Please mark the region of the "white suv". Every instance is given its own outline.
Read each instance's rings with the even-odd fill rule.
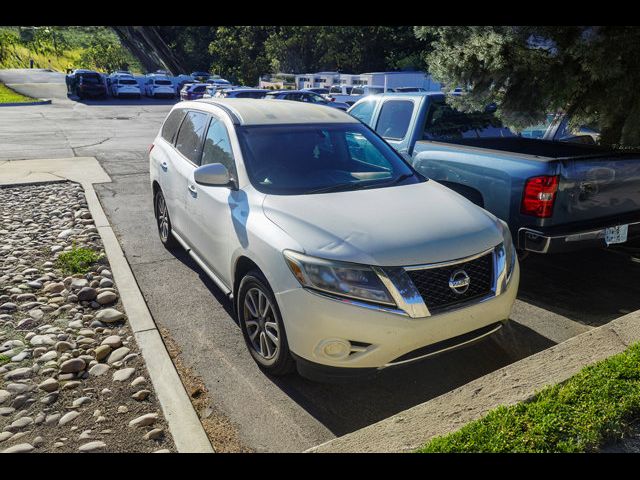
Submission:
[[[246,99],[209,99],[179,103],[171,110],[149,152],[155,215],[161,240],[167,248],[182,245],[225,294],[232,297],[241,329],[251,355],[262,369],[274,375],[289,373],[296,364],[301,375],[318,380],[369,374],[386,367],[407,363],[467,344],[493,333],[508,319],[519,283],[519,268],[509,231],[504,222],[447,188],[420,175],[376,133],[345,112],[299,102]]]

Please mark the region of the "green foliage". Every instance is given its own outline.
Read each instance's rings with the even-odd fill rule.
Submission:
[[[529,402],[520,403],[510,407],[500,407],[492,411],[483,418],[467,425],[457,432],[431,440],[420,452],[586,452],[595,451],[607,442],[621,438],[629,429],[630,422],[640,414],[640,342],[628,348],[625,352],[585,368],[564,383],[544,389]]]
[[[58,268],[62,269],[65,274],[85,273],[89,271],[91,266],[102,258],[102,255],[88,248],[74,246],[71,250],[64,252],[59,255],[56,264]]]
[[[0,366],[1,366],[9,362],[11,358],[3,354],[0,354]]]
[[[237,83],[252,85],[257,84],[259,76],[275,72],[304,73],[319,71],[339,71],[357,73],[383,70],[406,69],[424,69],[422,54],[429,44],[414,35],[412,26],[235,26],[201,27],[158,27],[161,35],[170,48],[192,69],[205,69],[210,67],[212,71]]]
[[[19,43],[19,36],[16,31],[2,29],[4,30],[0,30],[0,62],[4,61],[7,57],[9,55],[10,49]]]
[[[122,47],[118,36],[111,28],[100,26],[43,26],[41,27],[0,27],[0,68],[28,68],[32,59],[36,68],[51,68],[63,71],[69,68],[90,68],[100,70],[108,70],[114,65],[128,65],[133,72],[141,72],[140,64],[127,50]]]
[[[468,94],[454,99],[458,107],[467,110],[479,110],[494,100],[499,106],[498,115],[508,126],[521,127],[540,122],[547,113],[563,110],[573,114],[575,123],[599,123],[602,132],[601,141],[607,144],[640,145],[640,92],[636,87],[640,79],[640,31],[635,27],[614,26],[592,27],[566,26],[502,26],[428,27],[415,27],[416,36],[429,44],[431,49],[423,56],[436,79],[452,87],[464,87]]]
[[[5,103],[19,103],[32,102],[36,100],[36,99],[26,96],[20,94],[8,88],[4,84],[0,83],[0,104]]]
[[[131,54],[123,47],[119,41],[111,40],[107,38],[97,38],[85,49],[80,58],[81,64],[91,66],[96,69],[108,72],[120,69],[128,69],[132,59]]]

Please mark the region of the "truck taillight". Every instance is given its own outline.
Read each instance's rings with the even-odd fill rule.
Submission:
[[[536,176],[528,179],[525,184],[521,207],[521,213],[534,216],[540,218],[547,218],[552,216],[554,203],[558,188],[559,180],[559,176]]]
[[[148,149],[148,154],[150,154],[154,147],[155,146],[153,142],[152,145],[151,143]]]

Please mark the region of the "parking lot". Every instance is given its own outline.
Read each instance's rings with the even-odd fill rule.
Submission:
[[[183,362],[201,378],[210,393],[211,401],[235,431],[231,432],[246,448],[258,451],[300,451],[360,428],[435,397],[487,373],[640,308],[640,254],[636,260],[629,249],[587,251],[557,256],[530,256],[522,262],[520,289],[510,322],[502,331],[484,342],[407,367],[386,371],[372,381],[335,385],[313,383],[297,376],[276,380],[265,376],[251,359],[231,311],[231,304],[184,251],[172,256],[160,245],[153,216],[146,152],[174,101],[142,99],[75,102],[67,98],[63,75],[43,72],[0,73],[0,79],[23,93],[42,98],[54,98],[51,105],[3,108],[0,112],[0,160],[94,156],[114,181],[95,188],[156,322],[165,329],[182,352]]]

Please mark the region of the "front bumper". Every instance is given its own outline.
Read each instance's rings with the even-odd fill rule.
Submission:
[[[326,367],[324,371],[334,371],[333,377],[349,377],[360,374],[366,375],[387,367],[409,363],[460,346],[454,342],[434,351],[424,351],[425,347],[450,340],[507,320],[516,297],[519,280],[519,266],[516,261],[510,282],[499,295],[453,310],[430,316],[415,318],[382,309],[366,308],[353,303],[332,298],[301,288],[297,288],[275,294],[284,320],[290,350],[303,366],[302,373],[316,365]],[[322,349],[326,341],[348,341],[353,348],[352,354],[340,359],[329,358]],[[458,342],[465,345],[474,339],[464,337]],[[335,369],[350,369],[339,372]]]
[[[572,227],[566,227],[542,229],[525,227],[518,229],[518,245],[521,249],[537,253],[558,253],[578,250],[588,248],[594,248],[606,246],[604,238],[606,228],[620,225],[629,224],[627,240],[640,238],[640,221],[636,216],[635,220],[623,219],[610,220],[602,225],[578,228]]]

